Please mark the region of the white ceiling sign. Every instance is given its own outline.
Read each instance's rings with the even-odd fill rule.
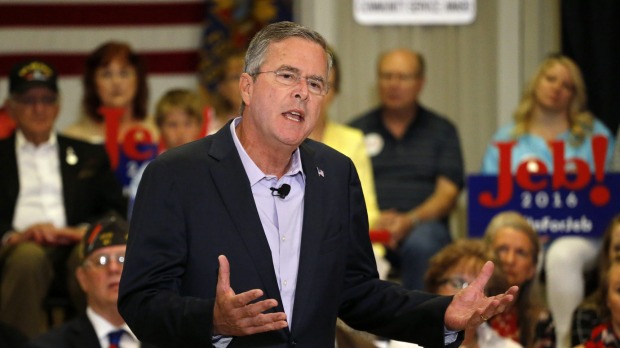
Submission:
[[[354,0],[354,18],[359,24],[366,25],[463,25],[472,23],[475,19],[476,15],[476,0]]]

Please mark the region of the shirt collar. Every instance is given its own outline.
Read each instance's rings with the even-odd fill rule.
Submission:
[[[34,148],[38,148],[34,144],[27,140],[22,131],[17,128],[16,132],[16,149],[24,149],[27,147]],[[51,132],[49,139],[45,142],[39,145],[40,148],[47,147],[52,148],[57,145],[57,136],[55,132]]]
[[[241,144],[239,139],[235,131],[236,126],[241,122],[242,117],[236,117],[230,125],[230,129],[235,146],[240,156],[242,163],[250,181],[250,185],[253,186],[268,175],[264,174],[252,160],[247,153]],[[305,174],[302,167],[300,151],[298,147],[292,154],[290,165],[284,176],[293,176],[299,174],[303,175],[301,179],[305,181]]]
[[[110,332],[119,330],[121,329],[125,331],[134,341],[138,341],[137,337],[134,334],[126,323],[124,323],[119,327],[114,326],[101,316],[97,313],[89,306],[88,306],[86,310],[87,317],[88,317],[94,328],[97,336],[100,340],[108,335]]]

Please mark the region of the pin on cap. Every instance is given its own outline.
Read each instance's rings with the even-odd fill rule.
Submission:
[[[128,227],[127,222],[121,217],[115,214],[114,215],[110,215],[98,221],[89,228],[83,238],[83,245],[82,254],[85,259],[87,257],[98,249],[116,245],[127,245]]]
[[[55,92],[58,92],[57,77],[57,71],[49,64],[39,60],[27,60],[14,65],[9,75],[9,93],[14,94],[20,94],[25,92],[29,89],[35,87],[45,87]]]

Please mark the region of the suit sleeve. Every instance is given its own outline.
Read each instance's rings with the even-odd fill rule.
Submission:
[[[344,289],[339,314],[346,323],[356,329],[371,332],[377,335],[402,341],[413,342],[426,347],[444,347],[444,314],[452,298],[416,291],[409,291],[396,284],[378,279],[374,257],[369,237],[366,215],[362,205],[363,199],[360,183],[354,168],[351,168],[349,183],[349,242]]]

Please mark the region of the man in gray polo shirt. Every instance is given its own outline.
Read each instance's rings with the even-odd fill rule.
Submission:
[[[392,237],[390,246],[399,252],[402,281],[405,287],[412,289],[423,289],[423,278],[430,257],[443,247],[451,242],[447,219],[456,202],[464,182],[463,162],[457,130],[451,122],[420,105],[417,99],[425,83],[424,59],[419,53],[406,49],[398,49],[381,54],[378,64],[378,83],[381,105],[356,119],[351,124],[365,133],[367,149],[372,160],[377,196],[381,213],[378,228],[389,230]]]

